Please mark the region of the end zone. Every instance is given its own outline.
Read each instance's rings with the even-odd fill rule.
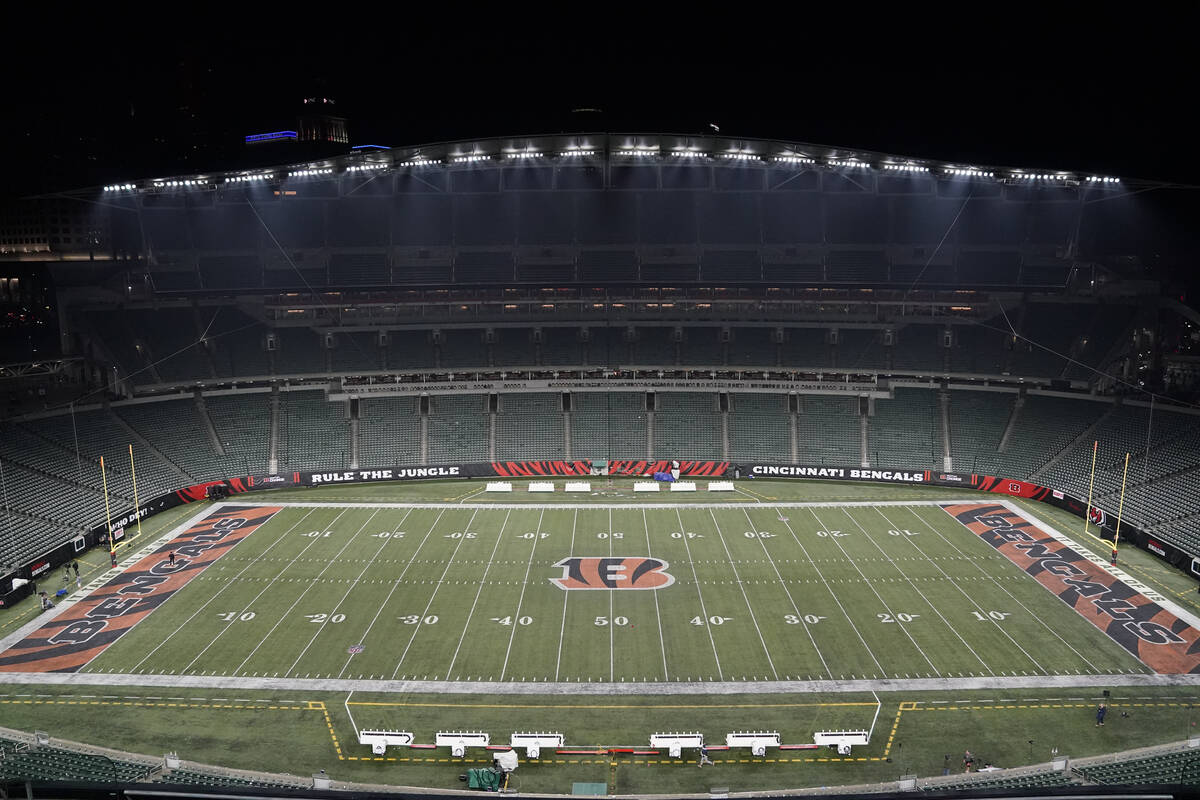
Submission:
[[[100,588],[14,644],[0,655],[0,672],[77,672],[227,551],[282,509],[278,506],[258,507],[222,505],[118,574]],[[173,562],[167,555],[175,552]]]

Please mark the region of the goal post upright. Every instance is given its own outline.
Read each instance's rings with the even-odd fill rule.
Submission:
[[[110,508],[104,462],[104,458],[101,454],[100,459],[100,467],[102,478],[102,485],[105,504],[106,520],[106,527],[110,556],[110,561],[115,567],[115,550],[113,544]]]
[[[131,471],[133,490],[135,498],[135,507],[134,512],[137,520],[138,532],[137,534],[139,538],[142,533],[140,507],[140,502],[138,498],[138,493],[132,445],[131,442],[128,447],[131,465]]]
[[[1093,441],[1093,455],[1089,485],[1088,501],[1087,510],[1084,516],[1085,520],[1085,529],[1084,533],[1090,535],[1089,527],[1093,505],[1093,495],[1095,471],[1098,447],[1098,440]]]

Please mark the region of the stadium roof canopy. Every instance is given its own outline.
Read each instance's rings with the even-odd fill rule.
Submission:
[[[520,165],[655,163],[839,170],[902,174],[925,173],[939,179],[979,180],[1007,184],[1036,184],[1061,187],[1153,189],[1172,185],[1162,182],[1136,180],[1050,167],[1017,167],[949,162],[824,145],[773,140],[666,134],[596,133],[508,137],[389,147],[374,145],[355,147],[346,155],[255,169],[136,179],[59,194],[105,193],[114,194],[201,191],[246,182],[276,183],[349,174],[366,176],[400,170],[498,167]]]

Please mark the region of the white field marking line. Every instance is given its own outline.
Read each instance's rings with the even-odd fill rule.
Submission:
[[[244,567],[185,620],[173,631],[163,639],[138,662],[131,667],[128,671],[133,672],[165,645],[177,634],[191,623],[193,619],[203,611],[229,588],[235,585],[238,579],[248,570],[257,563],[256,558],[247,561]],[[314,510],[310,509],[288,528],[257,557],[262,558],[287,537],[294,530],[312,515]]]
[[[872,690],[872,694],[876,702],[877,706],[868,733],[868,742],[873,735],[874,728],[881,710],[882,703],[880,701],[876,692]]]
[[[462,644],[464,641],[488,575],[505,532],[511,513],[507,512],[505,516],[494,546],[484,571],[480,579],[476,594],[463,626],[463,630],[445,674],[447,681],[451,679],[451,674]]]
[[[1068,650],[1072,651],[1075,655],[1080,657],[1082,661],[1098,673],[1101,670],[1094,664],[1081,652],[1070,646],[1070,643],[1054,630],[1054,626],[1048,624],[1042,619],[1042,615],[1036,613],[1023,603],[999,581],[980,566],[972,558],[967,558],[971,565],[980,572],[1000,589],[1005,594],[1025,612],[1041,626],[1053,636],[1065,645],[1066,645]],[[910,511],[911,515],[915,517],[927,525],[929,525],[929,529],[935,533],[941,540],[954,549],[954,552],[966,557],[966,553],[945,535],[933,524],[927,519],[921,516],[915,511]],[[956,524],[961,524],[944,506],[940,506],[949,518],[954,520]],[[1004,559],[1004,563],[1023,573],[1028,574],[1017,566],[1007,559]],[[969,529],[966,533],[972,533]]]
[[[848,511],[842,511],[846,516],[860,531],[868,542],[875,547],[888,562],[902,577],[960,642],[983,667],[994,676],[995,672],[990,666],[961,635],[953,624],[948,621],[941,612],[928,598],[902,568],[875,540],[866,530],[855,516]],[[895,624],[901,625],[902,623],[897,616]]]
[[[294,558],[278,570],[275,576],[247,603],[240,610],[237,617],[227,623],[210,641],[207,645],[192,658],[179,672],[186,673],[197,660],[202,656],[226,633],[233,628],[241,614],[248,612],[251,606],[264,594],[271,588],[283,573],[296,564],[296,560],[319,542],[321,537],[316,537],[311,540]],[[323,530],[336,523],[347,511],[342,510],[331,521],[320,526]]]
[[[347,695],[344,705],[347,715],[350,720],[352,729],[355,731],[356,735],[359,730],[350,711],[349,702],[355,690],[351,690]]]
[[[292,664],[285,672],[291,672],[296,666],[319,636],[325,629],[334,615],[338,612],[348,596],[362,578],[382,550],[391,540],[391,535],[381,540],[381,543],[375,552],[365,564],[360,572],[345,591],[343,595],[329,612],[325,620],[319,623],[315,632]],[[411,510],[407,510],[390,533],[393,534],[397,532],[411,513]]]
[[[687,530],[677,506],[675,509],[681,535],[681,539],[684,544],[689,564],[691,568],[703,617],[703,622],[712,647],[719,679],[724,680],[723,672],[716,647],[702,593],[701,586],[687,540]]]
[[[710,516],[717,531],[719,538],[726,553],[729,564],[733,572],[740,592],[741,592],[761,644],[773,674],[774,679],[778,681],[778,673],[758,623],[752,605],[749,600],[739,573],[715,515],[715,511],[710,510]]]
[[[485,485],[458,501],[458,505],[463,505],[469,500],[478,495],[486,490],[486,485]]]
[[[998,504],[1000,504],[1019,517],[1023,519],[1031,524],[1039,526],[1043,524],[1039,521],[1035,522],[1031,515],[1025,516],[1022,511],[1018,508],[1009,503],[1002,502]],[[961,525],[970,533],[974,536],[978,536],[965,525],[946,509],[945,510],[944,506],[942,510],[956,522]],[[1057,593],[1053,591],[1050,587],[1045,585],[1038,581],[1034,578],[1035,582],[1040,586],[1048,591],[1058,599],[1065,603],[1066,602],[1061,600],[1063,599],[1058,597]],[[1140,663],[1152,672],[1156,671],[1154,670],[1135,654],[1129,653],[1132,656]],[[1123,650],[1128,653],[1129,651],[1118,643],[1116,640],[1109,637],[1112,641],[1118,645]],[[1006,561],[1007,560],[1023,572],[1025,571],[1019,566],[1006,557]],[[1078,614],[1082,617],[1082,613],[1077,610],[1072,608],[1076,614]],[[1047,528],[1042,532],[1046,532],[1053,529]],[[1066,545],[1069,541],[1069,540],[1062,542]],[[1061,537],[1061,534],[1058,534],[1055,538]],[[1092,665],[1094,670],[1096,665]],[[1107,636],[1107,632],[1102,630],[1103,631]],[[1090,660],[1088,663],[1091,664]],[[1066,537],[1062,537],[1064,539]]]
[[[756,505],[761,505],[763,501],[757,498],[745,491],[735,486],[735,490],[737,493],[752,499]]]
[[[556,666],[555,681],[557,682],[560,676],[562,647],[565,634],[565,622],[567,610],[567,602],[571,592],[564,589],[563,593],[564,597],[562,618],[560,625],[560,636],[556,660]],[[578,510],[575,510],[573,514],[571,540],[568,557],[573,556],[574,547],[577,525]]]
[[[545,508],[539,514],[534,537],[521,590],[518,601],[517,609],[514,615],[510,637],[501,671],[500,680],[503,681],[507,669],[507,665],[516,633],[520,625],[519,621],[525,592],[528,584],[529,574],[540,537]]]
[[[291,613],[312,588],[316,585],[316,581],[311,581],[284,613],[279,617],[275,623],[246,657],[233,671],[235,673],[241,670],[274,632]],[[329,561],[317,576],[317,580],[331,567],[337,562],[340,556],[372,521],[378,510],[374,510],[355,533],[350,537],[342,547]]]
[[[1099,700],[1099,690],[1117,687],[1145,690],[1151,687],[1200,687],[1200,675],[1139,673],[1009,676],[974,678],[868,679],[804,681],[714,682],[689,681],[667,682],[537,682],[455,681],[339,679],[322,678],[300,679],[211,675],[142,674],[94,673],[5,673],[6,679],[20,684],[70,686],[76,688],[95,686],[99,692],[114,686],[188,690],[219,689],[235,693],[252,690],[333,693],[356,691],[387,694],[514,695],[560,696],[716,696],[724,694],[772,695],[806,693],[837,694],[877,692],[990,691],[1055,690],[1061,693],[1093,692],[1093,698]]]
[[[359,643],[365,643],[371,630],[398,587],[402,583],[407,572],[415,561],[418,555],[439,523],[445,512],[445,509],[439,511],[429,529],[396,580],[392,584],[387,595],[379,605],[375,615],[359,639]],[[342,669],[338,674],[339,679],[344,674],[356,654],[351,653]]]
[[[667,657],[665,647],[665,641],[663,635],[661,613],[658,599],[657,590],[652,590],[656,609],[656,616],[663,662],[664,673],[663,680],[669,680],[669,674],[667,664]],[[644,529],[646,537],[647,549],[648,557],[653,558],[649,533],[647,516],[644,508],[642,512]]]
[[[748,503],[712,503],[690,502],[666,503],[660,502],[596,503],[564,502],[522,503],[510,502],[500,503],[493,502],[473,504],[469,507],[484,510],[539,510],[545,508],[590,510],[642,508],[659,510],[688,509],[754,508],[763,506],[762,502]],[[429,502],[424,503],[334,502],[298,502],[257,503],[249,502],[236,504],[240,506],[257,507],[307,507],[364,509],[368,508],[415,509],[442,509],[463,508],[459,503]],[[771,502],[770,507],[789,508],[826,508],[958,504],[971,501],[967,496],[949,499],[913,501],[845,501],[807,502]]]
[[[446,564],[424,609],[418,620],[394,670],[392,677],[393,681],[421,628],[450,568],[454,561],[460,548],[467,539],[474,521],[478,513],[478,509],[474,509],[471,516],[464,527],[452,553]],[[463,506],[451,506],[459,509]]]
[[[909,544],[932,564],[960,593],[969,603],[1019,650],[1026,656],[1037,669],[1044,673],[1048,674],[1046,668],[1012,637],[997,620],[991,618],[978,602],[967,592],[917,544],[913,537],[905,536],[900,537],[908,540]],[[898,526],[880,510],[876,508],[877,512],[893,530]]]
[[[615,658],[614,649],[614,626],[613,619],[614,597],[613,590],[609,589],[607,593],[609,601],[610,612],[608,617],[609,621],[610,667],[610,681],[614,681],[614,662]],[[613,552],[612,508],[608,509],[608,522],[607,526],[608,534],[607,538],[608,542],[609,556],[611,559]]]
[[[868,586],[876,597],[882,607],[896,619],[895,614],[883,599],[874,585],[862,572],[855,561],[846,553],[845,549],[841,546],[836,537],[829,537],[842,553],[845,560],[851,564],[859,574],[864,584]],[[941,675],[941,671],[932,663],[904,626],[900,623],[896,622],[909,640],[934,671]],[[819,517],[815,510],[809,509],[821,530],[830,531]],[[884,674],[886,678],[886,670]]]
[[[1180,606],[1148,585],[1109,563],[1038,517],[1033,513],[1008,500],[1002,500],[1000,504],[1037,526],[1057,540],[1063,543],[1092,563],[1111,574],[1155,603],[1200,631],[1200,618],[1190,611]]]
[[[832,673],[821,651],[816,642],[809,625],[804,619],[805,615],[801,613],[782,576],[763,539],[755,536],[777,576],[780,585],[787,596],[790,603],[805,631],[829,678],[833,679]],[[758,526],[751,518],[747,509],[742,509],[752,530],[758,531]]]

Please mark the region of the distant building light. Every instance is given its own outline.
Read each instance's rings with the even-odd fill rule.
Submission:
[[[365,145],[351,146],[352,150],[366,149],[370,148],[371,149],[390,150],[391,148],[387,146],[378,145],[370,144]]]
[[[245,138],[245,143],[252,144],[271,141],[294,140],[298,140],[298,133],[295,131],[278,131],[260,134],[248,135]]]

